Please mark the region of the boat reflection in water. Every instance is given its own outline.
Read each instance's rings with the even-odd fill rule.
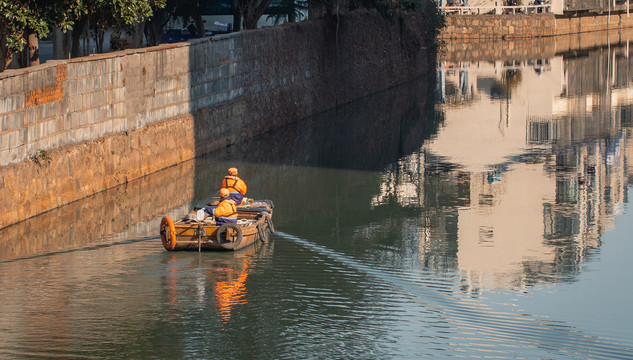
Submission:
[[[196,301],[201,306],[206,307],[213,304],[214,309],[206,309],[211,313],[215,313],[224,325],[230,320],[232,313],[236,307],[248,304],[247,279],[253,263],[259,259],[271,256],[273,245],[269,241],[269,233],[265,232],[265,242],[257,242],[253,245],[236,252],[222,253],[215,253],[211,256],[206,256],[202,259],[198,256],[191,256],[191,253],[184,253],[170,252],[166,253],[166,264],[165,289],[169,304],[175,309],[188,307],[191,300],[191,294],[195,294]]]

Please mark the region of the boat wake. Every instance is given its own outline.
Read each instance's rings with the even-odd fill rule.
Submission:
[[[633,359],[633,348],[603,337],[595,336],[574,328],[565,322],[541,318],[534,315],[498,311],[477,299],[461,297],[453,291],[439,288],[434,284],[425,284],[421,273],[408,271],[404,274],[378,264],[368,264],[326,247],[292,235],[277,231],[276,235],[288,240],[357,271],[370,276],[396,288],[402,293],[409,294],[410,300],[422,306],[427,311],[431,310],[441,314],[446,325],[457,328],[462,336],[468,338],[466,342],[475,348],[479,346],[481,351],[489,352],[488,356],[494,356],[498,349],[481,349],[485,347],[504,346],[524,349],[528,348],[537,353],[575,358],[612,359]]]

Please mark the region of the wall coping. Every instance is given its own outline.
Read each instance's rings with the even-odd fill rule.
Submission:
[[[98,53],[80,57],[67,59],[52,59],[40,64],[25,68],[13,69],[7,69],[0,73],[0,81],[10,78],[55,67],[61,65],[97,61],[113,58],[119,58],[137,54],[147,53],[171,49],[186,47],[190,47],[194,45],[210,41],[219,41],[241,36],[241,32],[233,32],[235,33],[224,34],[207,37],[192,39],[184,42],[161,44],[155,46],[107,52],[108,53]]]

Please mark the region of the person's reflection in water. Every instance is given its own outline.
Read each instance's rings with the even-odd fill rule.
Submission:
[[[230,320],[232,311],[235,306],[248,303],[247,296],[246,281],[250,265],[256,251],[261,251],[260,247],[254,246],[240,252],[231,259],[210,259],[211,267],[200,273],[208,283],[209,290],[212,285],[216,312],[224,325]],[[186,293],[191,293],[193,284],[183,274],[199,266],[198,262],[181,263],[189,261],[186,257],[182,257],[170,252],[166,265],[166,281],[165,288],[168,301],[171,306],[177,306],[179,301],[187,297]]]
[[[241,269],[239,270],[230,267],[232,262],[228,262],[226,268],[225,267],[226,272],[221,273],[216,273],[216,277],[228,278],[228,280],[222,281],[216,281],[214,291],[218,314],[223,323],[227,323],[231,316],[231,310],[236,305],[248,303],[244,296],[246,293],[246,284],[245,284],[248,273],[248,258],[241,261]]]
[[[170,305],[176,305],[177,301],[177,291],[179,275],[179,269],[176,256],[171,252],[167,261],[167,285],[166,287],[168,300]]]

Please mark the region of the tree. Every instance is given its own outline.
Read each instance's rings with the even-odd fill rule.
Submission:
[[[402,17],[410,15],[417,9],[423,6],[422,0],[350,0],[349,7],[350,10],[357,8],[375,9],[383,16],[388,18],[395,17]]]
[[[93,24],[97,38],[109,28],[132,31],[131,26],[151,16],[153,9],[163,6],[167,0],[0,0],[0,66],[0,71],[4,70],[12,60],[14,53],[23,51],[28,42],[28,60],[24,65],[31,65],[39,63],[38,50],[38,40],[48,35],[52,28],[56,27],[64,31],[73,30],[73,45],[72,52],[73,56],[80,56],[79,40],[89,23]],[[103,37],[97,43],[102,50]]]
[[[279,6],[269,8],[269,12],[273,12],[273,15],[268,15],[268,19],[271,19],[276,26],[281,23],[285,20],[288,22],[295,22],[298,20],[303,20],[308,10],[308,0],[282,0]]]
[[[184,29],[191,20],[195,25],[195,37],[204,37],[206,33],[204,23],[202,16],[203,8],[211,8],[212,0],[167,0],[165,6],[161,9],[155,12],[151,19],[146,22],[144,30],[148,46],[153,46],[160,43],[164,29],[168,22],[174,19],[182,19]]]
[[[148,47],[149,46],[154,46],[160,43],[166,26],[175,16],[177,8],[180,2],[176,0],[167,0],[165,6],[154,11],[152,17],[145,22],[144,28],[144,32]]]
[[[205,35],[204,20],[203,22],[201,11],[201,2],[206,1],[204,0],[180,0],[175,8],[174,17],[182,19],[184,29],[191,20],[195,23],[195,32],[196,37],[204,37]],[[213,1],[211,0],[206,0],[207,1]]]
[[[133,25],[139,23],[152,16],[154,9],[164,7],[167,0],[82,0],[81,15],[76,20],[75,26],[73,27],[71,56],[76,57],[81,56],[80,40],[88,25],[92,27],[99,52],[103,52],[103,36],[108,29],[113,29],[116,31],[126,31],[131,34],[134,30]]]
[[[234,16],[234,28],[237,32],[241,27],[241,22],[243,18],[245,29],[256,29],[258,21],[262,16],[273,0],[231,0]]]
[[[38,40],[48,35],[51,28],[56,27],[65,32],[71,29],[78,14],[81,9],[82,0],[0,0],[0,46],[1,56],[0,71],[4,70],[12,60],[14,53],[24,51],[28,44],[26,61],[22,61],[24,66],[39,64],[39,51]]]
[[[65,32],[72,29],[74,23],[73,20],[79,14],[81,7],[81,0],[28,0],[29,7],[43,19],[48,25],[48,29],[54,28],[58,28]],[[24,35],[27,40],[27,48],[24,53],[26,60],[22,67],[31,66],[39,64],[39,38],[49,35],[47,33],[37,34],[27,27]]]
[[[2,60],[0,63],[0,71],[4,71],[11,62],[13,58],[13,53],[22,51],[26,43],[24,33],[27,31],[40,37],[45,36],[49,30],[48,25],[41,15],[29,7],[27,2],[0,0],[0,57]]]

